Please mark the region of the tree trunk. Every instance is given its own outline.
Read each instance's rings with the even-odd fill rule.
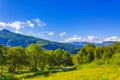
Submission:
[[[37,70],[37,61],[35,55],[34,57],[34,72],[38,71]]]

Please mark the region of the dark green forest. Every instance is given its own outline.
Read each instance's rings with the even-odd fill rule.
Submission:
[[[7,47],[2,44],[0,46],[0,75],[3,76],[5,74],[4,71],[5,70],[10,73],[19,73],[23,71],[24,70],[29,70],[31,72],[35,72],[40,71],[46,69],[53,69],[63,67],[73,66],[77,66],[93,62],[96,62],[94,63],[100,65],[105,64],[120,65],[120,42],[115,42],[117,43],[107,46],[98,46],[100,47],[93,45],[95,44],[90,43],[86,45],[82,48],[75,54],[71,54],[71,53],[63,49],[57,49],[53,51],[54,50],[44,50],[41,46],[40,44],[30,44],[28,47],[24,48],[20,46],[11,47]]]

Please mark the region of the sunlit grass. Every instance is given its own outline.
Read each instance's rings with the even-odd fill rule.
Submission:
[[[98,65],[94,64],[90,63],[92,64],[85,64],[81,66],[78,67],[77,70],[62,72],[64,71],[53,73],[49,72],[46,74],[47,73],[38,74],[40,73],[35,74],[34,72],[29,72],[18,74],[8,74],[10,73],[6,74],[3,78],[0,78],[0,80],[120,80],[120,66],[112,65]]]
[[[105,66],[100,66],[95,68],[91,67],[87,68],[89,67],[85,68],[87,67],[83,68],[79,69],[81,70],[77,70],[65,72],[54,73],[48,74],[50,75],[46,77],[44,76],[37,76],[32,78],[26,79],[22,79],[25,80],[120,80],[120,67],[116,66],[111,66],[107,65]]]

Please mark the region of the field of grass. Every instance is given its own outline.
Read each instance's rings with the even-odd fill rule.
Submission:
[[[39,74],[35,75],[34,73],[29,73],[19,74],[13,75],[9,75],[5,78],[1,79],[4,80],[120,80],[120,67],[118,66],[107,65],[103,65],[99,66],[99,65],[86,64],[81,66],[80,65],[79,69],[76,70],[63,72],[64,71],[55,73],[41,74],[43,75]]]
[[[64,72],[54,73],[56,74],[53,73],[49,74],[49,76],[44,77],[46,76],[37,76],[32,78],[26,79],[24,80],[120,80],[120,67],[116,66],[111,66],[107,65],[103,66],[104,65],[97,67],[93,67],[91,66],[83,68],[85,66],[87,65],[85,65],[80,67],[82,68],[81,69],[72,71]]]

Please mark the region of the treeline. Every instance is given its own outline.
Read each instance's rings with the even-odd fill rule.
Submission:
[[[2,74],[4,68],[5,68],[10,72],[19,72],[21,70],[27,70],[25,69],[36,72],[37,71],[45,69],[50,69],[58,67],[65,66],[80,65],[88,63],[95,61],[97,65],[105,64],[109,64],[120,65],[120,42],[118,42],[109,46],[102,46],[98,47],[93,44],[88,44],[83,48],[75,54],[72,54],[65,50],[57,49],[53,51],[54,50],[43,50],[41,46],[38,44],[31,44],[26,48],[20,47],[22,46],[12,47],[5,47],[5,46],[1,44],[0,47],[0,66],[1,71],[0,73]]]
[[[70,53],[67,51],[59,49],[54,50],[56,51],[48,50],[43,50],[41,46],[38,44],[31,44],[26,48],[24,48],[20,46],[14,47],[5,47],[4,45],[0,45],[0,64],[1,74],[2,72],[4,67],[8,69],[9,72],[19,72],[21,70],[27,70],[25,69],[36,72],[37,71],[42,70],[46,68],[48,69],[51,68],[55,68],[61,66],[69,66],[73,65],[72,61],[72,57]]]
[[[116,65],[120,65],[120,42],[115,42],[117,43],[107,46],[98,46],[100,47],[93,45],[95,44],[88,44],[83,48],[79,50],[77,54],[73,55],[73,58],[72,59],[74,64],[76,65],[80,65],[93,62],[94,60],[94,63],[99,65],[106,64]]]

